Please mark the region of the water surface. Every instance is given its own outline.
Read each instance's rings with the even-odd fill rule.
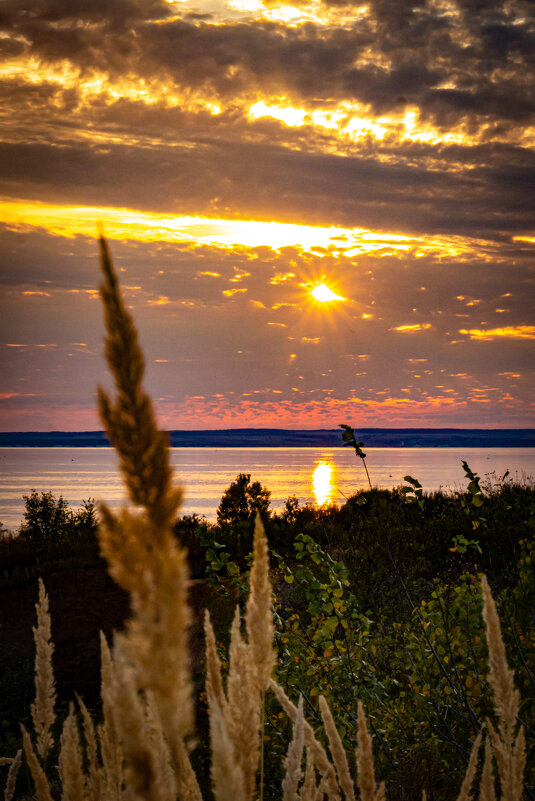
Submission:
[[[182,513],[200,513],[213,520],[222,494],[239,472],[246,472],[271,490],[271,507],[279,509],[289,495],[296,495],[302,503],[343,502],[345,497],[368,485],[361,462],[349,448],[173,448],[171,452],[178,480],[186,488]],[[23,495],[34,489],[61,495],[74,507],[78,507],[83,499],[94,498],[119,506],[125,499],[114,450],[110,448],[2,448],[0,452],[0,521],[9,528],[15,528],[20,524],[24,508]],[[466,459],[472,469],[483,476],[494,471],[498,478],[509,470],[512,477],[520,480],[535,473],[535,448],[371,448],[366,450],[368,468],[374,485],[388,489],[403,483],[403,477],[408,474],[418,478],[428,492],[439,489],[454,490],[465,486],[461,461]]]

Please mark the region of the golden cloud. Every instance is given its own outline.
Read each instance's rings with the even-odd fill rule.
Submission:
[[[535,326],[530,326],[523,325],[519,326],[512,326],[500,328],[488,329],[460,329],[459,333],[470,336],[471,339],[482,340],[490,340],[501,337],[505,338],[526,339],[535,339]]]

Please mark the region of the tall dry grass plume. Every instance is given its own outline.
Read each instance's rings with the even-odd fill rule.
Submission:
[[[0,758],[0,765],[10,765],[6,781],[4,792],[4,801],[12,801],[15,791],[17,777],[22,763],[22,749],[19,749],[13,759],[9,758]]]
[[[502,801],[515,801],[521,797],[526,757],[524,728],[518,725],[519,701],[519,692],[514,686],[514,674],[507,664],[505,648],[495,603],[485,576],[482,577],[483,612],[486,628],[486,635],[489,654],[489,666],[488,681],[493,690],[495,711],[497,719],[496,727],[490,720],[487,724],[490,740],[490,750],[494,755],[497,764]],[[490,788],[490,783],[487,777],[486,783]]]
[[[36,640],[36,697],[32,709],[34,739],[23,729],[24,750],[38,801],[187,801],[203,801],[189,757],[193,733],[193,705],[188,650],[188,574],[184,550],[177,544],[171,528],[182,495],[173,483],[166,435],[158,431],[150,399],[142,387],[144,362],[133,320],[123,304],[106,243],[101,239],[101,260],[104,279],[101,289],[107,330],[106,354],[117,392],[114,399],[100,389],[98,402],[108,435],[117,451],[130,500],[139,510],[116,513],[101,506],[100,545],[114,579],[131,594],[132,617],[124,633],[116,634],[112,650],[102,637],[101,720],[95,723],[81,700],[71,706],[59,742],[59,794],[48,777],[55,699],[48,599],[40,583]],[[357,708],[356,755],[357,775],[352,777],[348,760],[326,699],[318,701],[329,748],[324,747],[304,715],[302,698],[296,705],[271,677],[274,665],[272,601],[267,542],[260,519],[256,520],[254,539],[254,557],[244,622],[237,608],[232,626],[226,675],[222,669],[210,617],[206,616],[206,691],[209,712],[212,786],[216,801],[251,801],[262,797],[263,704],[266,691],[271,689],[293,724],[293,736],[287,753],[280,797],[284,801],[384,801],[384,785],[376,782],[372,741],[361,702]],[[507,662],[496,609],[487,582],[483,579],[484,614],[489,648],[489,683],[494,690],[496,723],[488,723],[483,767],[479,767],[481,731],[476,739],[459,799],[520,801],[525,757],[522,729],[517,732],[518,697]],[[13,798],[15,761],[9,774],[5,798]],[[479,795],[472,787],[481,773]]]
[[[51,634],[51,624],[48,600],[42,579],[39,579],[39,599],[36,606],[37,614],[37,627],[33,629],[36,652],[36,692],[35,699],[31,706],[32,721],[36,736],[36,749],[41,759],[45,762],[49,751],[54,742],[51,729],[55,719],[55,690],[53,673],[52,658],[54,649]]]
[[[211,621],[206,614],[205,627],[207,650],[207,677],[206,684],[210,718],[210,732],[212,755],[212,775],[215,795],[218,800],[231,799],[250,801],[255,797],[263,737],[262,724],[264,698],[275,662],[273,646],[274,629],[271,611],[272,593],[270,586],[267,542],[261,520],[256,518],[253,548],[254,559],[250,580],[250,590],[246,607],[246,637],[242,636],[240,615],[237,607],[232,626],[229,650],[229,670],[225,689]]]

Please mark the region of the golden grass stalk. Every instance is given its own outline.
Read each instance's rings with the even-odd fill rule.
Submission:
[[[153,697],[149,693],[146,698],[145,715],[145,731],[150,744],[150,750],[154,757],[156,778],[158,787],[158,794],[160,798],[175,801],[177,794],[177,784],[175,774],[172,767],[172,760],[168,743],[165,737]]]
[[[140,686],[153,692],[166,732],[185,738],[192,728],[192,707],[190,673],[188,653],[188,632],[190,614],[187,602],[188,574],[185,553],[177,544],[170,530],[163,536],[147,519],[124,512],[117,516],[103,508],[103,522],[100,533],[102,551],[108,561],[110,573],[114,579],[130,593],[133,616],[127,626],[127,633],[117,638],[123,650],[136,665]]]
[[[79,801],[85,798],[85,786],[80,739],[73,705],[71,703],[68,715],[64,723],[60,739],[59,772],[62,784],[62,801]]]
[[[309,723],[305,719],[304,724],[304,740],[312,755],[315,765],[320,773],[328,794],[330,801],[338,801],[340,798],[339,789],[334,768],[330,761],[326,752],[315,736],[314,732]],[[279,702],[291,721],[295,724],[297,717],[297,708],[288,697],[281,686],[272,680],[270,683],[270,687]]]
[[[214,695],[209,695],[210,725],[210,738],[212,757],[211,771],[214,795],[217,801],[247,801],[243,771],[235,750],[227,725],[224,713]]]
[[[488,681],[493,691],[495,712],[498,719],[497,730],[489,720],[487,724],[493,752],[498,768],[502,801],[517,801],[521,795],[526,756],[524,731],[521,727],[515,738],[519,705],[519,694],[514,685],[514,672],[508,667],[501,629],[496,607],[487,579],[484,575],[482,579],[483,615],[486,627],[486,636],[489,653],[489,666]]]
[[[314,801],[324,801],[326,795],[328,800],[328,801],[332,801],[333,797],[329,791],[329,777],[324,775],[321,779],[316,789],[314,796]]]
[[[202,801],[201,792],[194,772],[183,740],[177,742],[173,756],[176,766],[176,772],[177,796],[180,801]]]
[[[339,784],[347,800],[348,801],[355,801],[354,785],[351,777],[346,753],[327,702],[323,696],[319,696],[319,704],[325,730],[329,740],[329,745]]]
[[[115,660],[116,672],[115,703],[114,714],[124,757],[124,771],[125,783],[135,798],[139,797],[145,801],[161,801],[159,792],[156,757],[151,746],[151,740],[146,729],[143,696],[138,692],[134,671],[122,655]]]
[[[253,563],[250,576],[250,591],[246,608],[246,623],[247,635],[256,677],[258,691],[263,693],[268,688],[276,657],[273,646],[274,632],[274,625],[271,611],[272,599],[272,589],[269,577],[269,553],[263,525],[259,514],[257,513],[255,524],[253,547]]]
[[[10,767],[9,769],[4,792],[4,801],[12,801],[15,790],[16,782],[18,774],[22,761],[22,749],[19,749],[16,754],[14,759],[10,760]]]
[[[303,775],[301,766],[304,746],[304,724],[303,699],[300,695],[297,711],[296,720],[293,727],[293,733],[292,738],[284,764],[285,768],[285,775],[282,784],[283,797],[282,801],[298,801],[299,797],[298,792],[299,783]]]
[[[102,789],[104,798],[113,801],[118,801],[122,798],[123,772],[124,759],[115,717],[116,700],[115,695],[116,684],[114,667],[107,642],[102,632],[100,636],[101,654],[101,691],[103,722],[98,728],[98,735],[102,765]]]
[[[217,783],[224,776],[236,783],[239,792],[243,792],[245,801],[252,801],[255,795],[262,740],[262,713],[265,691],[274,663],[273,639],[274,633],[271,611],[272,591],[269,577],[268,550],[262,522],[257,517],[254,539],[254,557],[250,581],[251,587],[246,609],[247,641],[242,637],[240,615],[237,607],[232,626],[229,650],[229,669],[225,694],[220,661],[217,653],[214,633],[209,616],[205,615],[206,655],[207,672],[206,685],[209,708],[214,794],[220,792]],[[223,738],[224,748],[215,742],[219,733]]]
[[[382,801],[385,796],[384,783],[377,788],[376,785],[372,743],[372,739],[368,731],[365,715],[362,702],[358,701],[357,730],[357,749],[356,753],[357,769],[357,782],[360,793],[361,801]]]
[[[512,746],[519,707],[519,695],[514,686],[514,672],[508,667],[502,634],[496,607],[487,579],[484,575],[482,579],[483,615],[486,626],[486,635],[489,654],[489,666],[488,681],[494,693],[494,706],[499,722],[499,731],[502,739],[508,747]]]
[[[226,701],[226,697],[224,693],[221,666],[221,661],[217,652],[215,636],[209,613],[206,609],[205,614],[204,626],[206,649],[206,688],[209,698],[215,697],[220,707],[224,708]]]
[[[82,699],[76,696],[78,705],[82,719],[85,744],[85,749],[87,765],[85,794],[84,801],[100,801],[102,794],[102,783],[101,770],[99,762],[97,741],[95,727],[88,710]]]
[[[263,702],[263,693],[258,692],[257,677],[250,644],[246,643],[240,634],[240,619],[238,607],[232,624],[229,651],[229,670],[227,682],[228,703],[226,709],[228,713],[227,724],[243,774],[246,798],[252,800],[255,793],[260,754],[261,728],[261,710]]]
[[[312,754],[310,749],[307,745],[306,750],[306,765],[304,781],[299,794],[299,801],[314,801],[314,798],[316,790],[316,774]],[[304,731],[304,725],[303,727],[303,733]]]
[[[495,786],[493,771],[493,766],[492,749],[489,737],[487,737],[485,743],[485,756],[481,778],[479,796],[479,801],[496,801]]]
[[[173,487],[167,435],[158,430],[150,398],[142,389],[144,362],[133,320],[124,305],[105,240],[101,239],[101,262],[104,279],[100,289],[104,305],[106,328],[106,357],[118,391],[114,402],[103,390],[99,390],[100,412],[109,437],[118,452],[122,471],[132,502],[142,507],[142,514],[137,516],[125,511],[117,516],[103,505],[100,532],[101,549],[108,562],[111,576],[130,593],[133,614],[125,633],[115,639],[134,669],[136,689],[151,693],[177,770],[184,757],[182,743],[192,730],[193,712],[188,647],[189,608],[187,603],[188,575],[185,553],[178,545],[172,532],[174,517],[181,499],[181,491]]]
[[[29,767],[35,787],[37,801],[53,801],[48,780],[44,771],[33,748],[30,736],[24,726],[21,727],[23,738],[23,746],[25,757]]]
[[[99,387],[99,409],[110,440],[119,454],[121,468],[132,502],[147,509],[150,519],[163,526],[169,521],[180,504],[181,492],[172,486],[172,472],[169,462],[168,435],[158,430],[150,398],[142,389],[142,380],[145,368],[143,355],[139,345],[137,332],[131,316],[123,302],[106,242],[102,236],[100,242],[101,264],[104,280],[100,287],[104,308],[107,333],[106,343],[106,357],[117,386],[118,395],[115,404],[111,401],[107,393]]]
[[[176,801],[177,796],[185,801],[198,801],[200,794],[195,795],[196,781],[191,781],[191,767],[185,751],[172,763],[170,748],[162,726],[161,717],[151,694],[137,691],[136,671],[119,650],[112,660],[107,648],[103,648],[103,684],[109,716],[100,732],[101,749],[103,757],[104,786],[110,787],[110,798],[123,798],[123,783],[128,797],[145,801]]]
[[[32,721],[37,738],[36,748],[41,759],[45,762],[48,753],[54,742],[51,732],[51,728],[55,720],[55,712],[54,708],[56,695],[53,672],[52,657],[54,648],[51,636],[51,626],[48,597],[42,579],[39,579],[39,599],[36,605],[37,615],[37,627],[33,628],[34,639],[36,651],[35,666],[35,678],[36,694],[35,699],[31,706]]]
[[[472,787],[476,773],[478,755],[482,737],[481,732],[479,732],[473,745],[465,775],[461,787],[457,800],[458,801],[469,801],[471,796]]]

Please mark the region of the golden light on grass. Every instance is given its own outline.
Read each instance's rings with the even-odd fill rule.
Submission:
[[[312,489],[315,502],[317,506],[323,506],[332,503],[334,487],[333,484],[333,464],[326,461],[321,461],[315,468],[312,475]]]
[[[338,295],[329,288],[325,283],[321,283],[314,288],[311,292],[312,296],[318,301],[323,303],[325,302],[338,301],[342,301],[347,299]]]

